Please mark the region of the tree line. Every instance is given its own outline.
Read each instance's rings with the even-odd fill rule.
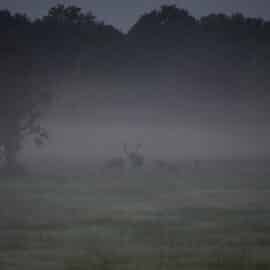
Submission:
[[[40,120],[46,107],[52,100],[57,82],[67,80],[72,77],[77,82],[87,80],[90,85],[86,90],[92,92],[91,81],[105,81],[127,86],[121,95],[128,94],[131,82],[140,88],[146,82],[151,86],[141,94],[151,97],[157,85],[165,91],[168,80],[177,91],[182,92],[185,85],[191,84],[200,91],[207,91],[233,98],[259,96],[263,98],[268,95],[269,82],[268,75],[270,68],[270,22],[259,18],[247,18],[239,12],[231,15],[221,14],[212,14],[196,19],[186,10],[173,5],[165,5],[142,15],[126,34],[112,26],[100,21],[90,12],[83,12],[78,6],[66,6],[59,4],[49,9],[48,14],[41,18],[31,19],[26,15],[18,13],[13,14],[7,10],[0,10],[0,33],[1,37],[0,50],[0,157],[4,162],[6,170],[16,170],[16,157],[26,137],[32,137],[37,145],[41,145],[48,137],[47,131],[40,126]],[[117,90],[113,90],[115,96],[120,95]]]

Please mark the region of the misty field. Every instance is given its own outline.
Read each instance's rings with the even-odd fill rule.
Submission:
[[[173,175],[166,172],[140,171],[133,171],[101,173],[91,173],[87,176],[75,176],[7,178],[1,180],[0,185],[1,199],[0,216],[0,269],[63,269],[67,270],[104,269],[270,269],[270,190],[269,173],[255,166],[253,171],[249,165],[247,170],[242,171],[231,168],[219,168],[214,171],[209,169],[191,170],[181,174]]]

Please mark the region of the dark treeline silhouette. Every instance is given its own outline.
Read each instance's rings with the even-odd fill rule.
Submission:
[[[156,76],[157,72],[171,78],[181,78],[180,83],[188,82],[201,87],[204,83],[206,86],[203,91],[207,90],[212,91],[211,86],[217,90],[226,87],[229,94],[241,95],[247,93],[250,87],[254,95],[254,89],[264,84],[267,79],[267,71],[269,67],[269,61],[270,23],[259,19],[246,18],[240,14],[236,14],[229,16],[222,14],[212,14],[197,20],[184,10],[178,9],[174,6],[164,6],[159,10],[151,12],[142,16],[132,28],[128,34],[129,48],[132,47],[132,52],[137,51],[136,57],[139,69],[143,66],[149,71],[147,75],[151,75]]]
[[[7,10],[0,11],[0,79],[1,83],[0,96],[0,143],[1,157],[5,162],[5,168],[16,168],[16,155],[26,136],[32,136],[39,146],[47,137],[47,132],[39,125],[43,110],[52,99],[58,83],[64,81],[87,85],[84,89],[97,98],[106,96],[107,100],[121,98],[128,102],[130,96],[139,94],[132,92],[136,84],[145,103],[155,96],[171,95],[175,98],[177,94],[187,91],[186,85],[192,85],[193,90],[186,94],[221,96],[225,98],[249,98],[264,99],[268,94],[269,83],[268,74],[270,67],[270,22],[257,18],[247,18],[238,12],[230,16],[223,14],[213,14],[197,19],[188,12],[173,5],[165,5],[141,16],[126,35],[113,27],[97,20],[91,12],[84,13],[81,9],[75,6],[56,5],[49,10],[46,16],[33,20],[22,14],[13,14]],[[110,90],[94,90],[91,85],[98,82],[108,85],[112,83],[117,86]]]
[[[24,14],[11,14],[8,10],[0,11],[0,33],[1,37],[0,52],[0,78],[1,82],[0,105],[0,140],[1,158],[4,162],[4,171],[16,172],[19,167],[16,161],[16,156],[26,136],[32,136],[37,145],[41,145],[47,137],[47,132],[40,125],[40,120],[44,107],[53,97],[53,87],[62,78],[70,76],[81,69],[80,65],[85,65],[85,70],[96,63],[101,50],[106,49],[114,41],[122,37],[121,33],[110,26],[97,22],[91,13],[82,13],[80,9],[74,6],[66,7],[62,5],[57,5],[49,10],[48,15],[40,19],[32,21]]]

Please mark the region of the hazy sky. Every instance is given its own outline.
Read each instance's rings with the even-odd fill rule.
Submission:
[[[213,12],[221,12],[230,13],[239,11],[249,16],[262,17],[270,19],[270,0],[202,0],[204,1],[196,0],[135,0],[115,0],[111,1],[105,0],[0,0],[0,9],[8,8],[14,11],[26,12],[32,16],[39,16],[44,15],[49,7],[58,3],[73,4],[81,7],[87,10],[91,10],[99,19],[114,25],[123,30],[127,30],[137,19],[144,12],[152,9],[164,4],[171,4],[175,3],[180,7],[190,10],[193,15],[200,16]]]

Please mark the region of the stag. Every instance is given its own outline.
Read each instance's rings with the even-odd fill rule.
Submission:
[[[129,163],[132,168],[141,168],[144,164],[144,157],[143,155],[139,153],[140,147],[141,149],[141,144],[137,144],[135,150],[136,151],[129,151],[126,144],[124,144],[124,152],[126,155]]]

